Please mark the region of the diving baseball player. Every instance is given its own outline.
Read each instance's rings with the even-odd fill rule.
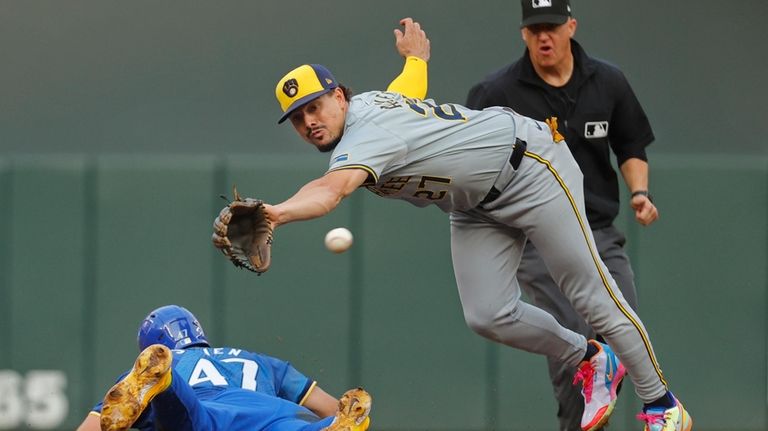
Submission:
[[[110,389],[102,402],[98,403],[80,426],[78,431],[135,429],[146,430],[167,429],[182,430],[362,431],[368,427],[367,410],[359,425],[351,428],[341,427],[346,412],[337,413],[339,402],[318,387],[315,381],[303,375],[287,362],[265,355],[231,347],[211,347],[201,325],[191,312],[177,305],[167,305],[151,311],[139,326],[138,343],[141,352],[132,369],[120,377],[117,384]],[[360,390],[352,391],[367,400],[369,409],[370,398]]]
[[[484,337],[515,348],[552,357],[578,367],[585,403],[582,429],[595,430],[606,423],[615,405],[617,385],[628,371],[645,406],[643,415],[653,415],[654,430],[690,430],[693,421],[681,404],[669,391],[648,335],[640,319],[628,305],[596,251],[594,241],[585,216],[582,175],[554,122],[539,122],[503,108],[472,110],[456,104],[441,104],[398,91],[373,91],[354,96],[322,65],[306,64],[287,72],[274,89],[283,114],[278,122],[289,120],[299,135],[318,150],[332,153],[327,174],[304,185],[295,195],[280,204],[264,206],[275,228],[292,222],[325,216],[354,191],[363,186],[382,197],[405,200],[419,207],[434,204],[450,215],[453,266],[467,326]],[[584,319],[609,342],[604,345],[560,326],[551,315],[521,300],[516,274],[525,242],[533,241],[557,283]]]

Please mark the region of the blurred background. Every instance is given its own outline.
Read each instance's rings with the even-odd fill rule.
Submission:
[[[327,218],[280,228],[271,271],[262,277],[234,269],[210,244],[211,223],[236,183],[242,194],[279,202],[326,169],[328,160],[301,141],[289,125],[276,126],[275,82],[287,71],[303,63],[322,63],[355,91],[382,89],[402,70],[392,31],[406,15],[421,21],[432,42],[429,96],[441,102],[463,102],[471,85],[522,54],[519,2],[506,0],[462,1],[172,1],[6,0],[0,6],[0,429],[74,429],[138,352],[134,336],[147,311],[170,302],[186,306],[200,318],[213,344],[242,347],[285,358],[336,396],[351,387],[362,385],[374,395],[373,430],[554,430],[556,409],[543,358],[489,343],[465,327],[451,268],[447,217],[434,208],[421,210],[360,191]],[[766,53],[768,2],[572,0],[578,40],[591,55],[608,60],[623,69],[651,121],[657,140],[649,149],[652,191],[662,217],[650,228],[640,228],[624,207],[618,225],[625,230],[638,284],[640,311],[672,389],[685,402],[699,430],[764,430],[768,428],[768,274],[768,57]],[[634,417],[641,405],[627,384],[610,429],[641,429]],[[331,255],[322,245],[324,234],[337,225],[351,228],[356,244],[344,255]]]

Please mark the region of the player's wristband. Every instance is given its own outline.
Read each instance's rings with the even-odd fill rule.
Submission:
[[[636,196],[645,196],[649,201],[653,203],[653,201],[652,197],[648,191],[646,190],[636,190],[638,191],[634,191],[631,195],[631,198],[634,198]]]

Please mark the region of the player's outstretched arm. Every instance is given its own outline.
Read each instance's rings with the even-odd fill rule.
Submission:
[[[419,23],[410,18],[404,18],[399,22],[404,28],[402,32],[399,28],[394,30],[396,48],[399,54],[405,58],[404,70],[388,86],[387,91],[400,93],[407,97],[422,99],[426,96],[428,84],[427,75],[427,63],[430,57],[430,42]]]
[[[353,168],[355,169],[343,169],[330,172],[325,175],[306,184],[293,196],[287,200],[277,205],[265,205],[265,210],[274,227],[291,222],[312,219],[324,216],[337,207],[341,200],[353,192],[365,182],[369,175],[365,170]]]
[[[83,422],[80,424],[76,431],[100,431],[101,429],[100,423],[100,419],[99,415],[95,413],[92,413],[87,415]]]
[[[321,418],[323,418],[335,415],[336,411],[338,410],[339,400],[330,395],[317,385],[311,391],[302,405],[309,409]]]

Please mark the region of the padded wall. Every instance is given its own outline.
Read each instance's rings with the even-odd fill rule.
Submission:
[[[197,313],[214,343],[249,348],[287,359],[335,395],[360,384],[375,395],[374,421],[377,430],[551,430],[557,425],[543,358],[495,345],[474,334],[465,326],[451,268],[447,217],[434,208],[419,210],[405,203],[381,199],[361,190],[326,218],[283,226],[277,231],[272,270],[262,277],[232,267],[210,244],[211,223],[235,183],[242,194],[277,202],[291,195],[302,184],[324,172],[325,157],[317,154],[298,157],[285,155],[237,158],[176,156],[24,157],[0,158],[0,337],[0,384],[6,384],[4,395],[20,401],[24,411],[9,410],[8,398],[0,405],[5,417],[56,418],[47,409],[62,408],[61,399],[36,407],[24,404],[24,392],[37,371],[53,370],[64,376],[65,417],[53,429],[73,429],[120,372],[130,367],[136,352],[135,337],[139,321],[150,308],[169,303],[183,304]],[[641,313],[673,391],[686,401],[700,430],[761,430],[766,428],[766,262],[768,258],[768,161],[763,158],[665,156],[655,159],[651,180],[662,218],[650,228],[639,228],[625,209],[620,216],[638,279]],[[321,244],[325,232],[336,226],[348,226],[355,235],[355,245],[346,254],[329,254]],[[639,403],[627,384],[612,423],[632,428]],[[746,413],[726,418],[718,413],[725,408]],[[18,388],[13,386],[9,376],[19,376]]]

